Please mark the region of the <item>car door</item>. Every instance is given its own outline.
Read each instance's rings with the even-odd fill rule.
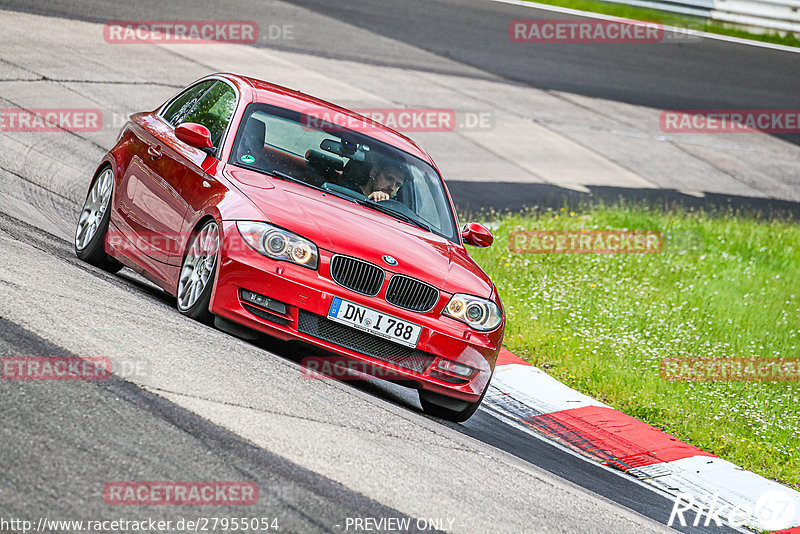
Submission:
[[[203,213],[203,209],[211,202],[219,202],[228,189],[215,178],[221,147],[227,135],[234,135],[229,132],[230,124],[238,103],[237,94],[233,86],[219,80],[181,121],[200,124],[209,128],[212,143],[217,152],[215,156],[208,155],[202,151],[184,144],[181,150],[176,150],[175,157],[179,158],[189,171],[181,175],[180,181],[177,185],[187,208],[184,217],[184,225],[181,233],[186,237]],[[182,260],[182,250],[172,259],[178,265]]]
[[[235,89],[226,82],[215,80],[201,94],[195,93],[170,105],[161,117],[155,117],[146,129],[150,136],[146,142],[148,146],[144,169],[139,170],[143,177],[136,188],[133,200],[133,208],[139,227],[137,233],[146,235],[147,239],[139,240],[149,247],[145,252],[150,258],[164,265],[148,265],[151,269],[155,268],[163,278],[170,279],[168,265],[179,265],[186,245],[185,229],[187,218],[191,219],[207,200],[225,189],[208,171],[217,159],[203,151],[188,145],[175,136],[175,127],[180,124],[190,122],[204,125],[209,128],[213,145],[218,148],[223,136],[227,129],[237,102]]]
[[[163,279],[167,279],[167,266],[178,245],[176,240],[179,236],[187,206],[176,186],[186,171],[172,155],[171,145],[180,142],[175,138],[173,122],[177,123],[190,111],[215,84],[216,80],[209,80],[192,86],[175,98],[160,116],[156,113],[145,113],[132,116],[130,148],[133,157],[126,169],[121,185],[120,212],[130,232],[129,238],[141,254],[133,258]]]

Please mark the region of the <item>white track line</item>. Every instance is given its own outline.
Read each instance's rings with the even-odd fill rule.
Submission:
[[[671,26],[662,25],[662,28],[666,31],[739,44],[795,53],[800,53],[800,48],[787,46],[741,38]],[[578,16],[595,19],[619,21],[620,20],[630,20],[625,18],[550,5],[518,0],[492,0],[490,1],[501,3]]]

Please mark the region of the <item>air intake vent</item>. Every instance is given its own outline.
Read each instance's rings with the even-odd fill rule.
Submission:
[[[313,314],[301,309],[298,318],[298,331],[368,356],[423,374],[430,366],[435,359],[433,355],[422,351],[400,345],[392,342],[332,321],[324,317]]]
[[[439,292],[436,288],[418,280],[402,275],[394,275],[390,280],[385,297],[387,302],[399,307],[418,312],[426,312],[432,309],[439,300]]]
[[[384,280],[385,274],[383,270],[375,265],[367,262],[346,256],[337,255],[332,258],[330,266],[331,275],[334,281],[338,284],[359,293],[369,296],[376,296],[380,290]]]

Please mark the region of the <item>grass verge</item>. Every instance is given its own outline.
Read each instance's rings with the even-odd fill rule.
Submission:
[[[593,0],[526,0],[534,3],[538,3],[603,14],[629,19],[658,22],[665,25],[718,34],[793,47],[800,47],[800,38],[794,34],[782,35],[776,32],[762,34],[750,32],[741,28],[713,21],[699,17],[695,17],[659,10]]]
[[[701,448],[766,477],[800,489],[800,382],[762,382],[742,381],[688,382],[664,380],[660,374],[661,359],[674,357],[771,358],[800,358],[800,224],[781,220],[764,221],[752,216],[712,215],[702,211],[665,211],[624,205],[577,210],[537,211],[495,217],[495,246],[471,251],[474,257],[497,284],[508,318],[505,340],[506,347],[572,387]],[[664,233],[664,251],[657,254],[519,254],[509,251],[509,236],[518,230],[654,230]]]

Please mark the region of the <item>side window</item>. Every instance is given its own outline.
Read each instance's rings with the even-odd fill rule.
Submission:
[[[214,84],[214,80],[210,80],[198,84],[188,89],[178,96],[167,108],[163,114],[164,119],[174,127],[181,122],[181,118],[191,109],[209,88]]]
[[[211,133],[211,139],[214,146],[218,147],[222,136],[230,121],[236,106],[236,95],[234,90],[226,83],[219,81],[202,96],[185,116],[179,121],[180,123],[189,122],[200,124],[207,127]]]

